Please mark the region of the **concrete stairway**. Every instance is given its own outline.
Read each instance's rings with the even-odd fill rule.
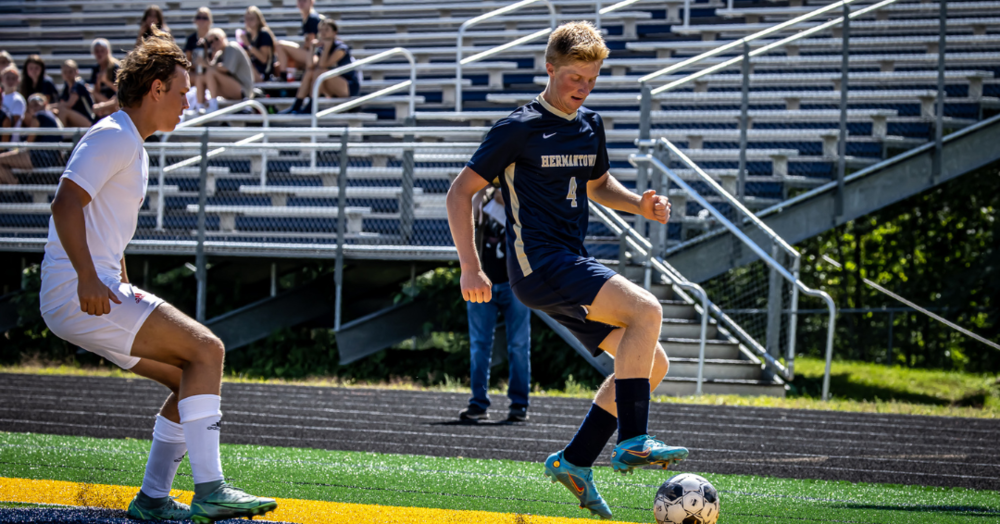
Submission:
[[[714,319],[709,319],[706,336],[703,394],[728,394],[752,396],[785,396],[785,384],[778,377],[768,378],[771,374],[764,370],[760,361],[724,329],[719,327]],[[670,369],[664,380],[655,390],[655,394],[666,395],[695,395],[698,370],[701,320],[694,305],[680,299],[669,284],[656,283],[655,272],[654,281],[649,290],[659,299],[663,309],[663,322],[661,328],[660,340],[670,360]],[[634,282],[642,283],[644,268],[637,266],[626,266],[625,276]]]

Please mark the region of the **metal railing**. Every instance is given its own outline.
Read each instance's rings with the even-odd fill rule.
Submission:
[[[653,154],[635,154],[630,156],[630,163],[636,166],[644,164],[655,169],[666,176],[713,216],[724,227],[744,245],[750,248],[772,271],[792,284],[793,288],[811,296],[817,297],[825,301],[830,313],[828,329],[826,355],[827,361],[827,373],[824,379],[823,399],[827,399],[829,394],[829,368],[832,357],[836,307],[831,297],[825,292],[811,289],[800,281],[797,275],[789,271],[749,237],[721,211]],[[745,220],[764,233],[772,241],[775,248],[783,250],[798,257],[798,253],[737,200],[729,194],[668,140],[662,138],[655,144],[661,152],[669,152],[694,171],[700,179],[724,198],[727,204],[738,210]],[[783,365],[748,335],[730,318],[719,310],[717,319],[740,338],[743,343],[758,353],[771,368],[790,381],[794,376],[794,352],[787,358],[788,366]],[[796,324],[793,306],[792,325]],[[794,339],[794,330],[790,334]]]
[[[536,39],[550,34],[557,26],[557,14],[554,7],[549,0],[523,0],[521,1],[473,18],[466,21],[459,27],[456,43],[456,75],[455,82],[456,96],[455,111],[462,111],[463,104],[462,97],[462,70],[463,66],[494,56]],[[510,13],[539,2],[544,2],[549,10],[549,27],[473,55],[463,58],[463,38],[467,29],[495,17]],[[595,24],[599,29],[602,24],[602,16],[637,3],[643,0],[623,0],[605,7],[603,0],[597,0],[594,13]]]
[[[549,0],[521,0],[521,1],[466,20],[458,29],[456,40],[456,77],[455,81],[456,97],[455,111],[462,111],[462,66],[470,64],[546,35],[555,30],[557,23],[557,14],[555,8]],[[549,11],[549,28],[543,29],[488,50],[463,58],[463,41],[466,31],[472,27],[493,18],[507,14],[535,4],[543,1]]]
[[[701,319],[699,343],[698,373],[696,387],[696,395],[702,395],[704,376],[705,346],[706,345],[708,317],[711,310],[708,295],[702,287],[689,281],[663,260],[652,256],[652,244],[615,212],[603,205],[593,201],[589,203],[591,215],[599,219],[616,236],[620,238],[623,248],[630,248],[641,259],[651,261],[646,267],[645,287],[648,289],[651,283],[650,272],[654,269],[662,275],[674,286],[693,292],[701,302]],[[682,292],[678,291],[680,297],[693,305],[697,302]]]
[[[165,197],[164,193],[166,173],[175,171],[202,161],[201,154],[189,158],[170,166],[166,166],[166,145],[172,132],[161,134],[159,143],[155,144],[159,147],[157,206],[156,230],[162,231],[164,218],[163,213],[165,206]],[[202,124],[216,120],[223,116],[241,111],[245,108],[252,107],[262,114],[262,125],[264,129],[269,128],[269,115],[264,105],[254,100],[246,100],[231,106],[182,122],[175,127],[175,132],[186,129],[193,129]],[[233,145],[240,145],[261,140],[266,143],[268,134],[259,132],[237,142]],[[267,156],[263,152],[262,159],[261,180],[262,184],[266,177]],[[214,157],[226,151],[226,147],[220,147],[212,151],[207,152],[206,159]],[[146,148],[154,144],[146,144]]]
[[[315,79],[312,87],[310,103],[311,107],[311,127],[318,128],[318,120],[326,116],[343,112],[360,106],[367,102],[396,92],[408,87],[409,93],[408,118],[412,118],[415,111],[416,89],[416,62],[411,52],[400,46],[325,72]],[[397,55],[403,55],[408,61],[410,65],[410,79],[371,93],[326,109],[318,112],[318,99],[320,86],[328,78],[339,76],[368,64],[382,61]],[[316,167],[317,156],[314,151],[311,155],[311,167]],[[316,142],[316,135],[310,135],[311,144]]]

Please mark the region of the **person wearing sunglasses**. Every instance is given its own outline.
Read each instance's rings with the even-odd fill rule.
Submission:
[[[232,100],[241,100],[253,97],[253,67],[247,53],[237,42],[228,40],[223,30],[219,28],[212,28],[204,39],[210,58],[201,60],[204,72],[198,79],[196,90],[197,103],[206,106],[206,89],[213,97],[208,101],[207,110],[211,112],[217,109],[216,97]]]
[[[187,37],[183,50],[188,61],[194,65],[191,71],[191,79],[192,85],[197,85],[198,77],[204,73],[203,68],[200,63],[207,53],[205,47],[198,44],[203,41],[209,32],[213,27],[213,16],[211,10],[207,7],[201,7],[196,11],[193,21],[196,31]],[[198,109],[197,105],[190,100],[188,104],[192,105],[194,109]]]

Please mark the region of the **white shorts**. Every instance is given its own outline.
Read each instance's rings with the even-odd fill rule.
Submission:
[[[78,297],[74,294],[73,299],[54,309],[42,314],[44,321],[52,333],[69,342],[98,355],[124,369],[130,369],[141,359],[131,356],[132,345],[136,335],[149,315],[164,301],[151,293],[142,290],[130,284],[118,283],[117,286],[109,286],[116,294],[122,304],[110,303],[111,313],[99,316],[90,315],[81,311]]]

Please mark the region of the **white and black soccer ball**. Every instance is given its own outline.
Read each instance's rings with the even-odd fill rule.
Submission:
[[[697,475],[684,473],[677,475],[669,479],[658,489],[654,501],[654,514],[658,524],[715,524],[719,518],[720,504],[718,492],[706,479]]]

